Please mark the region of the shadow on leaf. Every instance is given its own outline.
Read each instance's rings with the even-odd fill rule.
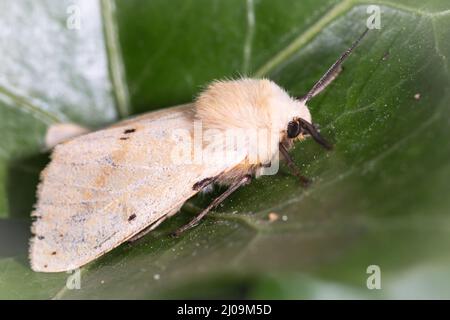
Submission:
[[[31,214],[33,206],[36,201],[36,191],[39,180],[40,173],[49,161],[49,154],[39,154],[24,158],[11,161],[8,167],[6,185],[8,204],[9,219],[0,220],[0,257],[7,257],[21,255],[27,255],[29,239],[31,235],[30,227],[31,225]]]

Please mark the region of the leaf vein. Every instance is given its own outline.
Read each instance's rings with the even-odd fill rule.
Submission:
[[[116,100],[116,106],[118,114],[122,117],[126,117],[130,112],[129,92],[127,87],[124,66],[118,32],[117,23],[117,19],[115,13],[116,8],[115,7],[114,1],[105,0],[101,0],[101,9],[104,28],[104,34],[106,50],[108,58],[111,79]]]
[[[251,53],[252,55],[252,45],[254,37],[255,29],[255,22],[254,1],[252,0],[247,0],[246,4],[247,12],[247,31],[244,44],[243,55],[243,71],[245,75],[249,72]]]

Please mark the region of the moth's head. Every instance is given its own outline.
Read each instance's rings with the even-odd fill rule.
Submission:
[[[293,140],[305,137],[310,136],[318,143],[328,149],[331,149],[331,145],[321,136],[317,126],[313,122],[310,112],[305,102],[300,99],[293,98],[287,95],[281,88],[275,103],[279,105],[275,107],[278,112],[276,113],[280,115],[280,122],[281,140],[288,139]]]
[[[313,123],[308,109],[306,105],[299,100],[299,116],[295,116],[288,122],[285,130],[286,138],[293,140],[294,139],[300,139],[307,136],[311,136],[314,140],[325,148],[330,150],[332,147],[321,135],[318,129],[318,126]]]

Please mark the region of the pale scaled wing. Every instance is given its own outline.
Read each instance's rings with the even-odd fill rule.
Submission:
[[[43,172],[38,190],[38,201],[33,215],[37,218],[32,227],[34,236],[31,241],[30,254],[31,266],[36,271],[57,272],[75,269],[85,264],[129,239],[147,227],[178,211],[184,202],[198,192],[192,186],[203,179],[216,176],[228,168],[229,164],[176,163],[172,162],[171,150],[177,144],[172,134],[174,129],[184,129],[193,134],[192,104],[150,113],[130,120],[126,120],[109,128],[78,137],[55,147],[51,162]]]

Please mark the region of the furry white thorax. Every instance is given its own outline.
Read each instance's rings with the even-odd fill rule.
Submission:
[[[196,101],[196,119],[201,121],[204,130],[211,130],[222,131],[239,129],[244,130],[267,130],[274,137],[269,143],[270,151],[258,155],[260,163],[269,163],[278,149],[278,143],[286,138],[286,130],[289,122],[296,118],[301,118],[311,123],[311,115],[306,105],[298,100],[290,97],[287,92],[272,81],[265,79],[260,80],[244,78],[239,80],[217,81],[208,86],[206,90],[202,92]],[[245,148],[247,152],[257,148],[255,139],[248,138]]]

